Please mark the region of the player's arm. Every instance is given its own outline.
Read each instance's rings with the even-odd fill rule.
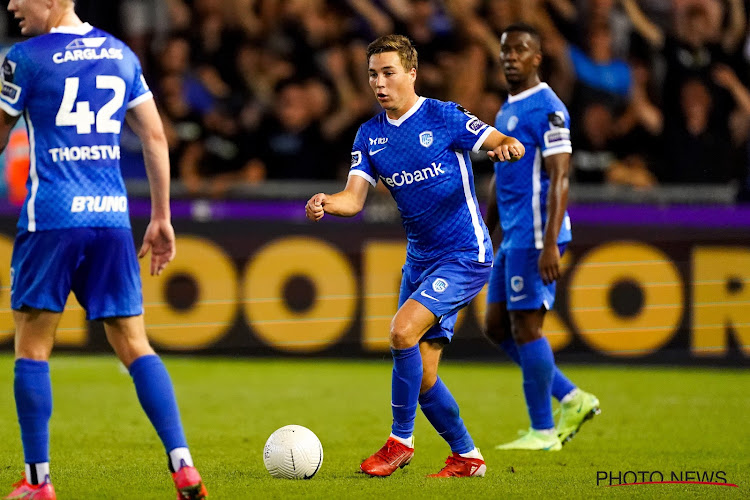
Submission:
[[[557,241],[567,206],[569,186],[570,153],[558,153],[544,158],[544,165],[550,179],[547,201],[547,222],[543,242],[543,248],[538,262],[540,274],[544,283],[548,284],[560,278],[560,255]]]
[[[367,196],[369,188],[369,182],[363,177],[356,175],[350,175],[348,179],[346,187],[343,191],[330,195],[323,193],[319,193],[310,198],[307,203],[305,209],[307,218],[313,221],[318,221],[327,213],[333,215],[344,217],[350,217],[356,215],[363,209]]]
[[[0,109],[0,154],[4,151],[8,144],[10,134],[18,119],[20,115],[16,116],[13,116],[4,111],[5,110]]]
[[[525,153],[525,149],[522,143],[513,137],[505,135],[496,130],[492,130],[479,149],[487,151],[488,157],[493,161],[497,161],[501,162],[505,161],[514,162],[522,158]]]
[[[146,171],[149,180],[151,199],[151,220],[144,236],[143,244],[139,252],[139,257],[143,257],[151,250],[151,263],[150,270],[152,275],[161,273],[166,266],[175,256],[175,235],[170,221],[171,217],[169,201],[170,177],[170,168],[167,141],[162,122],[153,99],[149,99],[128,110],[126,117],[128,124],[140,139],[143,145],[143,152]]]

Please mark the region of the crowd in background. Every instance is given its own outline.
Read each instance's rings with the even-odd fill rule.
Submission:
[[[574,146],[572,180],[577,183],[612,183],[640,188],[679,183],[746,184],[750,159],[750,39],[748,27],[749,0],[107,0],[75,0],[80,17],[126,40],[139,56],[163,116],[169,140],[173,178],[180,178],[190,192],[218,196],[236,182],[261,183],[268,179],[345,179],[351,146],[358,126],[380,110],[369,88],[365,50],[368,43],[383,34],[404,33],[414,42],[419,52],[418,94],[459,103],[490,124],[506,97],[503,73],[498,62],[501,31],[511,23],[524,22],[536,27],[542,36],[544,58],[542,76],[570,108]],[[19,37],[16,23],[9,17],[4,20],[5,39]],[[481,161],[475,165],[480,174],[491,170],[490,164]]]

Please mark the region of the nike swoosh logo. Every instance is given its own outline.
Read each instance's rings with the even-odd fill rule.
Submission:
[[[399,408],[405,407],[405,405],[397,405],[393,403],[391,403],[392,407]]]
[[[510,299],[511,302],[516,302],[521,300],[527,297],[527,294],[523,294],[525,295],[515,296],[511,296]]]
[[[369,150],[369,155],[372,156],[385,149],[386,149],[387,146],[376,150]]]
[[[432,295],[427,294],[426,291],[422,290],[421,295],[424,297],[429,298],[436,301],[438,301],[440,300],[436,298],[431,296]]]

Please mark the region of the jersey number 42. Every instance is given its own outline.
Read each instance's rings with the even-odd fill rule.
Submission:
[[[122,123],[118,120],[113,120],[112,116],[123,106],[126,89],[126,82],[118,76],[104,75],[97,75],[96,80],[96,89],[113,90],[115,95],[95,114],[91,111],[89,101],[77,101],[79,89],[79,77],[66,78],[62,101],[56,117],[56,126],[75,126],[78,134],[88,134],[92,132],[92,125],[96,124],[96,133],[120,133]]]

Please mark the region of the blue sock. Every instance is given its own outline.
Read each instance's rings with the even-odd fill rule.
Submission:
[[[539,430],[554,428],[551,401],[551,388],[555,365],[553,353],[548,342],[544,337],[531,342],[518,346],[523,377],[523,386],[528,410],[532,427]]]
[[[136,359],[131,365],[129,370],[134,382],[138,398],[144,410],[158,434],[168,454],[174,448],[188,447],[183,430],[171,380],[165,367],[158,355],[145,355]]]
[[[518,348],[513,338],[507,338],[500,343],[500,346],[505,352],[516,364],[521,365],[521,360],[520,355],[518,351]]]
[[[563,399],[566,395],[577,387],[555,366],[551,390],[552,396],[559,401]],[[518,352],[518,348],[513,338],[502,341],[500,346],[513,361],[517,364],[521,364],[520,354]]]
[[[392,412],[393,416],[392,433],[397,436],[407,439],[412,436],[416,414],[422,377],[423,367],[419,344],[409,348],[400,350],[392,349],[394,364],[392,378]]]
[[[553,378],[551,388],[551,393],[554,398],[560,401],[569,393],[577,388],[559,369],[555,363]]]
[[[435,385],[419,397],[419,402],[424,415],[437,431],[448,443],[452,451],[456,453],[467,453],[475,448],[474,443],[460,416],[458,404],[439,376]]]
[[[15,361],[15,367],[14,390],[18,419],[20,425],[25,463],[30,464],[49,462],[49,422],[52,412],[52,399],[51,382],[48,362],[21,358]]]

